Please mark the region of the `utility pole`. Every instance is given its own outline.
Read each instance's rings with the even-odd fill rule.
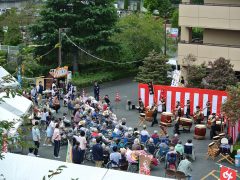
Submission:
[[[61,36],[62,28],[59,28],[59,32],[58,30],[59,36],[59,45],[58,58],[58,66],[61,67],[62,62],[62,58],[61,55],[62,57],[61,52],[62,42],[61,44],[62,39]]]
[[[167,32],[166,27],[167,19],[165,16],[164,21],[164,53],[165,57],[167,53]]]

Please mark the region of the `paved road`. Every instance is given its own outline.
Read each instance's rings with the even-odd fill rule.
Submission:
[[[111,102],[113,102],[114,110],[118,118],[126,117],[127,121],[127,125],[135,128],[138,121],[138,112],[133,110],[129,111],[126,110],[126,104],[127,100],[131,100],[135,105],[137,102],[137,83],[133,82],[132,79],[124,79],[109,83],[105,83],[100,85],[101,88],[100,93],[102,97],[107,93],[110,97]],[[206,140],[192,140],[196,149],[196,161],[193,162],[193,180],[199,180],[213,169],[217,169],[218,167],[213,160],[207,160],[206,155],[208,144],[212,141],[208,140],[209,134],[209,130],[207,130]],[[44,158],[53,159],[53,147],[43,147],[41,146],[39,150],[40,156]],[[154,168],[151,173],[153,176],[157,176],[164,177],[164,166],[162,162],[159,167]],[[182,143],[185,143],[188,138],[193,139],[193,126],[190,133],[183,133],[180,135]],[[60,161],[65,161],[66,153],[66,146],[62,146],[60,152],[60,157],[61,155]],[[118,91],[121,97],[121,102],[117,104],[114,102],[115,96],[116,91]],[[148,129],[152,134],[154,130],[159,130],[158,126],[150,127],[150,123]],[[85,93],[92,95],[92,87],[85,88]],[[169,127],[168,132],[172,137],[173,129]],[[61,112],[67,111],[66,109],[62,109]],[[93,165],[92,163],[87,165]],[[208,179],[214,179],[213,177]],[[159,114],[158,117],[159,119]]]

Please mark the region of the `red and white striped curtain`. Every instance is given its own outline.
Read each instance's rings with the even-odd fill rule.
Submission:
[[[145,106],[150,106],[155,102],[160,105],[160,100],[162,95],[165,99],[166,103],[166,111],[171,113],[174,109],[177,100],[178,101],[179,101],[185,112],[186,114],[186,107],[183,106],[187,104],[187,100],[190,100],[191,108],[191,113],[192,113],[196,110],[196,106],[200,106],[201,109],[204,109],[204,113],[205,117],[207,115],[207,111],[206,106],[207,101],[210,101],[211,105],[211,113],[215,113],[219,114],[220,112],[222,103],[227,99],[227,93],[224,91],[213,90],[203,89],[193,88],[175,87],[158,85],[154,85],[154,95],[150,95],[149,92],[148,85],[146,84],[139,84],[138,91],[139,98],[141,98],[144,103]],[[158,106],[158,110],[161,111],[162,106]]]

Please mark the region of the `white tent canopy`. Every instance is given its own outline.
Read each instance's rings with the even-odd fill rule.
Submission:
[[[134,180],[167,180],[170,178],[165,178],[150,176],[143,175],[115,170],[110,170],[102,168],[99,168],[82,165],[73,164],[59,161],[40,158],[27,156],[16,154],[6,153],[4,159],[0,161],[0,174],[3,174],[4,178],[8,179],[12,179],[37,180],[42,180],[45,175],[46,177],[49,173],[49,169],[55,171],[59,166],[64,165],[68,167],[63,169],[62,173],[57,175],[52,178],[54,180],[70,180],[71,178],[75,179],[77,178],[81,179],[96,180],[125,180],[129,179]]]
[[[27,114],[32,105],[32,101],[31,101],[23,96],[17,95],[14,97],[13,98],[10,94],[9,97],[5,97],[7,93],[3,92],[1,93],[0,94],[0,98],[3,98],[4,102],[0,102],[0,106],[1,108],[6,110],[9,111],[17,116],[21,117],[22,116]]]
[[[10,75],[10,73],[8,73],[1,65],[0,67],[0,86],[1,88],[6,87],[8,87],[15,88],[19,86],[19,84],[16,79],[12,76],[11,77],[11,81],[9,82],[5,82],[3,79],[4,77]]]
[[[4,121],[3,120],[10,122],[21,119],[20,117],[13,113],[1,107],[1,103],[0,106],[0,115],[1,113],[0,117],[0,121]]]

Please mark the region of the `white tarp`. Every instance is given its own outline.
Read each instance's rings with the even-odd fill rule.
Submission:
[[[0,107],[6,110],[11,112],[17,116],[21,117],[22,116],[27,114],[32,105],[32,101],[31,101],[23,96],[16,95],[15,97],[12,97],[10,94],[9,98],[5,98],[3,97],[7,95],[5,94],[7,93],[4,92],[0,93],[0,98],[3,98],[4,102],[1,101],[0,103]]]
[[[57,175],[52,178],[52,180],[66,180],[75,179],[79,178],[79,180],[85,179],[90,180],[121,180],[125,179],[125,180],[129,179],[136,180],[134,179],[141,180],[166,180],[170,178],[164,178],[151,176],[147,176],[133,173],[129,173],[121,171],[115,170],[110,170],[103,168],[99,168],[82,165],[73,164],[59,161],[40,158],[21,155],[17,154],[7,153],[4,159],[0,161],[0,174],[2,174],[6,180],[42,180],[44,176],[48,175],[49,170],[55,171],[59,166],[64,165],[68,167],[63,169],[62,173]]]
[[[13,80],[9,82],[5,82],[3,79],[3,77],[10,75],[4,68],[0,66],[0,88],[4,87],[8,87],[15,88],[19,86],[19,84],[15,78],[11,76],[11,80]]]

